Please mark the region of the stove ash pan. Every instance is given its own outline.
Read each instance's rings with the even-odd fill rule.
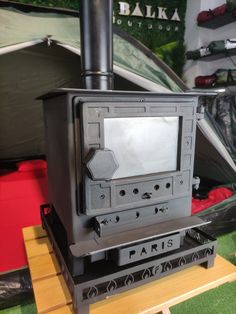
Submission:
[[[64,255],[73,276],[84,274],[87,263],[110,261],[111,266],[115,259],[119,267],[129,262],[128,254],[132,264],[144,259],[146,250],[149,258],[155,255],[155,247],[162,247],[161,254],[181,247],[183,234],[179,232],[203,223],[197,218],[191,217],[191,205],[198,96],[191,94],[158,94],[152,93],[59,89],[42,97],[44,105],[50,203],[53,234]],[[140,245],[142,241],[148,241],[143,252]],[[129,245],[136,247],[130,251]],[[162,240],[157,238],[165,236]]]

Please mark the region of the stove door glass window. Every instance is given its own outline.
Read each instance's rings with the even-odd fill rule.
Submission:
[[[108,118],[104,119],[105,148],[109,149],[113,151],[120,166],[113,176],[114,179],[165,172],[173,171],[177,171],[179,126],[179,117],[136,117],[134,118]]]

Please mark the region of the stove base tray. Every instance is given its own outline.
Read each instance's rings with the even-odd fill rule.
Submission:
[[[94,303],[105,298],[139,286],[158,279],[194,265],[201,265],[208,268],[213,266],[216,253],[216,240],[200,230],[196,228],[188,229],[182,243],[180,248],[162,255],[156,257],[119,267],[114,268],[114,272],[110,272],[104,269],[104,273],[96,271],[76,277],[72,277],[62,252],[55,238],[54,231],[51,227],[49,219],[49,215],[45,214],[45,210],[41,210],[43,226],[46,230],[51,241],[54,252],[57,257],[63,275],[71,294],[73,302],[73,307],[76,314],[89,314],[89,304]]]

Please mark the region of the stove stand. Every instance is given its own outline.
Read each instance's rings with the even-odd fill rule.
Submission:
[[[174,250],[160,255],[126,265],[118,266],[116,269],[112,268],[112,272],[109,273],[109,269],[103,266],[103,271],[95,269],[94,272],[86,273],[86,271],[81,275],[73,277],[68,266],[68,260],[64,253],[60,248],[60,240],[55,235],[57,226],[53,222],[51,214],[50,205],[41,205],[41,214],[43,226],[46,230],[51,241],[54,252],[60,265],[61,270],[72,297],[73,307],[76,314],[89,314],[89,304],[99,301],[108,297],[139,286],[189,267],[195,265],[201,265],[208,268],[213,266],[216,253],[216,240],[197,228],[187,229],[182,237],[180,248]]]

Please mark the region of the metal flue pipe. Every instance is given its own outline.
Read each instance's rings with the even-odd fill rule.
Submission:
[[[81,0],[80,11],[81,47],[81,61],[83,88],[88,89],[92,89],[109,90],[113,89],[113,37],[112,24],[113,0]]]

